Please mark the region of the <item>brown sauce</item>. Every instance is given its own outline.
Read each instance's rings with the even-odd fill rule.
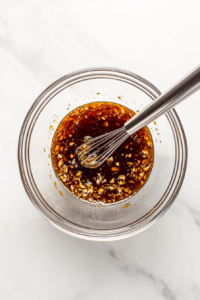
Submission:
[[[66,188],[77,197],[95,203],[101,202],[106,203],[113,203],[124,199],[135,194],[146,182],[150,174],[153,164],[154,149],[152,137],[148,128],[144,127],[136,133],[129,137],[113,154],[109,159],[96,169],[92,169],[86,168],[80,164],[76,156],[75,151],[88,137],[95,137],[119,128],[123,126],[125,122],[135,115],[135,113],[122,105],[108,102],[94,102],[96,103],[87,104],[77,108],[67,115],[58,126],[53,138],[51,152],[52,164],[56,175]]]

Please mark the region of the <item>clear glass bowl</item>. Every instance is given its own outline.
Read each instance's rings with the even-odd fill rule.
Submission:
[[[184,131],[176,111],[172,110],[148,126],[152,134],[154,142],[154,165],[149,179],[143,188],[135,195],[118,203],[98,206],[81,200],[73,195],[59,182],[52,169],[50,154],[50,146],[55,129],[64,116],[79,105],[97,101],[108,101],[120,103],[135,111],[142,109],[160,94],[159,90],[146,80],[135,74],[124,70],[109,68],[92,68],[74,72],[63,77],[52,84],[37,98],[28,112],[23,124],[19,138],[18,151],[18,159],[21,178],[25,189],[32,202],[43,215],[57,228],[67,233],[77,237],[90,240],[107,241],[120,239],[134,235],[146,229],[150,226],[164,214],[174,201],[182,185],[186,169],[187,159],[187,145]]]

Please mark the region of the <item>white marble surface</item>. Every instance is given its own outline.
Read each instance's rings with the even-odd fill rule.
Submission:
[[[200,299],[200,189],[199,176],[200,157],[199,152],[200,94],[196,94],[177,108],[187,136],[189,151],[187,174],[181,191],[173,205],[160,221],[144,232],[131,238],[116,242],[101,243],[84,241],[68,236],[54,228],[38,213],[29,200],[21,183],[17,161],[17,145],[19,132],[26,113],[37,96],[50,84],[65,74],[78,69],[95,66],[109,66],[123,68],[134,72],[146,78],[163,91],[198,64],[200,60],[200,0],[181,0],[169,1],[151,0],[137,1],[91,0],[77,1],[61,0],[57,1],[47,0],[24,1],[0,0],[0,136],[1,142],[0,205],[0,300],[39,300],[68,299],[77,300],[112,299],[175,300],[186,299],[195,300]]]

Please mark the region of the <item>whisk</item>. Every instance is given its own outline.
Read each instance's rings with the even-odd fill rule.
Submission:
[[[97,137],[88,139],[87,141],[77,148],[76,153],[80,163],[84,166],[88,168],[96,168],[100,166],[128,137],[142,128],[168,111],[187,98],[192,94],[197,91],[200,87],[200,64],[192,71],[186,76],[176,84],[164,93],[162,94],[150,104],[128,121],[124,125],[123,127]]]

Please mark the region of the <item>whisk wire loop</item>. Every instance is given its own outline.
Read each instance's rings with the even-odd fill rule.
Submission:
[[[91,139],[90,139],[77,148],[76,153],[80,163],[84,166],[90,168],[95,168],[101,165],[105,160],[109,158],[109,155],[119,147],[119,145],[123,143],[129,136],[124,126],[120,128],[110,132]]]

